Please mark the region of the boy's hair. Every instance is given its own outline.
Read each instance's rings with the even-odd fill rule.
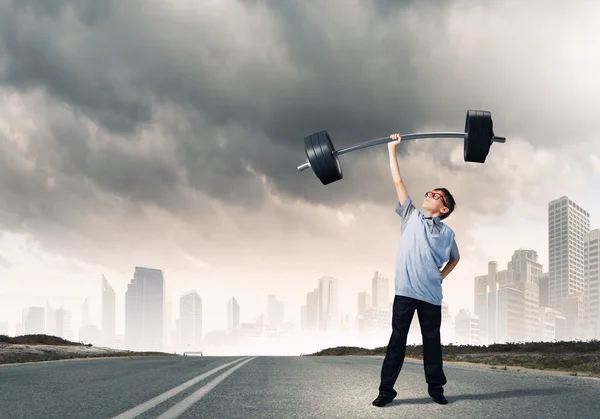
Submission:
[[[443,187],[438,187],[440,188],[435,188],[434,191],[438,191],[443,193],[447,208],[450,210],[446,213],[440,215],[440,219],[442,220],[446,218],[454,211],[456,204],[455,200],[451,193],[447,189]]]

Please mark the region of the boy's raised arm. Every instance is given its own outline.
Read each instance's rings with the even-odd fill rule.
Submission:
[[[389,160],[392,177],[396,190],[398,198],[399,204],[402,205],[409,197],[408,193],[401,177],[397,157],[396,150],[396,146],[401,142],[401,138],[400,134],[394,134],[390,137],[396,141],[388,142]]]

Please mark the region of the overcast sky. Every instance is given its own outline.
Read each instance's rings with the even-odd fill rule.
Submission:
[[[497,260],[503,269],[515,249],[527,247],[537,250],[547,271],[547,202],[567,194],[591,212],[592,228],[600,227],[600,145],[598,127],[600,56],[598,2],[520,1],[312,1],[127,1],[0,0],[0,321],[18,322],[23,307],[48,302],[74,309],[74,327],[78,327],[84,297],[91,297],[93,313],[99,319],[100,278],[103,273],[115,288],[121,323],[126,285],[136,265],[163,269],[174,310],[183,291],[197,290],[205,303],[205,331],[225,326],[226,300],[234,295],[240,303],[242,321],[252,321],[265,310],[267,292],[286,302],[286,317],[299,323],[301,305],[322,274],[340,279],[340,308],[354,317],[358,292],[369,288],[374,271],[393,274],[400,227],[385,145],[341,156],[345,179],[324,187],[311,171],[296,171],[304,160],[303,137],[327,128],[337,148],[398,132],[463,131],[466,109],[491,110],[496,134],[507,137],[506,144],[494,144],[485,164],[463,162],[462,140],[444,139],[401,143],[399,149],[400,170],[411,195],[419,204],[425,190],[444,185],[454,194],[459,206],[447,222],[456,232],[462,260],[443,287],[451,313],[473,306],[473,277],[486,272],[488,260]]]

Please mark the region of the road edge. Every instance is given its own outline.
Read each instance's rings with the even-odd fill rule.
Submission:
[[[510,371],[541,375],[549,375],[576,378],[580,378],[600,380],[600,374],[596,375],[592,373],[588,373],[577,371],[569,371],[550,369],[539,369],[527,367],[495,364],[480,363],[463,361],[451,361],[443,360],[443,364],[450,364],[464,366],[476,369],[481,369],[501,371]],[[384,359],[384,355],[347,355],[350,356],[356,356],[374,359]],[[419,358],[406,357],[405,360],[411,361],[417,363],[422,364],[423,360]]]

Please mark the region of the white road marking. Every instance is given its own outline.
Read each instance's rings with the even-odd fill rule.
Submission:
[[[178,403],[155,419],[176,419],[194,404],[197,402],[207,394],[232,373],[255,358],[253,357],[242,362],[234,367],[231,368],[202,387],[183,400]]]
[[[249,357],[243,357],[215,368],[184,383],[145,402],[112,418],[113,419],[132,419],[158,405],[197,383],[202,380],[231,365],[248,358]]]

